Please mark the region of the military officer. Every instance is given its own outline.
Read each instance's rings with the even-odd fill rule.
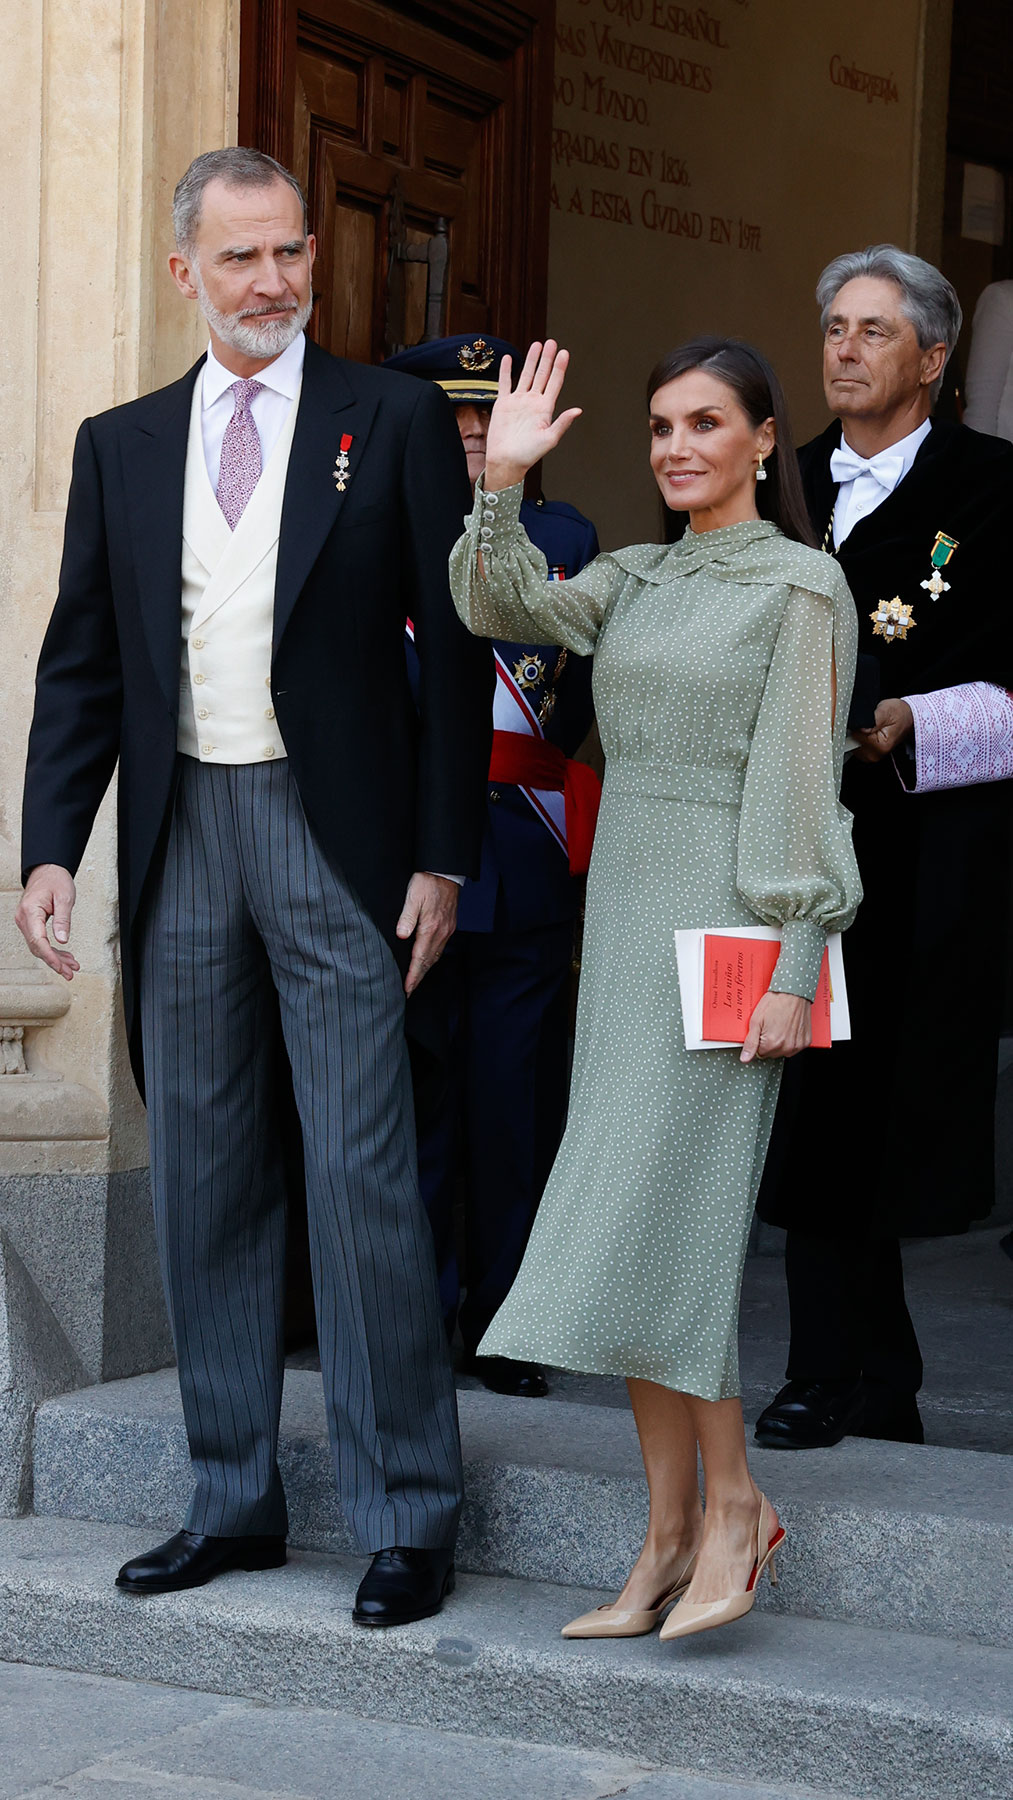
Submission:
[[[535,1398],[548,1392],[540,1366],[474,1355],[475,1348],[514,1280],[562,1131],[567,1091],[568,993],[574,931],[597,806],[598,780],[587,766],[569,760],[592,726],[591,662],[551,645],[494,641],[497,673],[494,736],[480,874],[463,885],[456,933],[443,959],[451,1052],[441,1080],[417,1083],[420,1182],[436,1240],[443,1309],[449,1335],[459,1323],[469,1368],[492,1390]],[[511,344],[490,336],[463,335],[426,343],[392,357],[385,366],[440,383],[453,403],[473,485],[484,467],[486,435],[503,355],[516,356]],[[538,496],[524,500],[520,519],[532,542],[545,554],[552,580],[570,579],[599,552],[595,528],[573,506]],[[454,1201],[464,1200],[465,1296],[462,1302]],[[408,622],[410,671],[416,672]]]

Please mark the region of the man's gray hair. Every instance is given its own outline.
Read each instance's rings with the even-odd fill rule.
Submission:
[[[230,147],[204,153],[195,159],[177,185],[173,200],[173,223],[176,246],[181,254],[192,254],[200,221],[204,190],[212,180],[221,180],[230,188],[264,189],[280,179],[290,186],[299,198],[302,210],[304,231],[309,230],[305,195],[296,177],[282,165],[267,154],[251,148]]]
[[[919,346],[924,352],[939,343],[945,344],[947,360],[956,346],[962,323],[962,309],[954,287],[931,263],[892,244],[878,244],[856,252],[842,254],[829,263],[820,274],[816,289],[822,327],[825,331],[837,296],[844,285],[857,278],[870,277],[890,280],[900,289],[902,310],[914,328]],[[942,380],[942,375],[932,389],[932,399],[936,397]]]

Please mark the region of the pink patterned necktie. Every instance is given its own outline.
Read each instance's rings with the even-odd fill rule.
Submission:
[[[262,470],[262,455],[260,439],[250,408],[253,397],[262,390],[263,384],[253,379],[241,379],[233,382],[234,411],[225,431],[222,444],[217,495],[218,502],[230,529],[234,530],[259,480]]]

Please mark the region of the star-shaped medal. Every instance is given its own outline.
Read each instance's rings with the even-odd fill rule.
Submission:
[[[915,627],[917,622],[913,617],[913,605],[902,603],[899,597],[895,596],[892,600],[879,602],[877,608],[869,615],[874,627],[873,635],[885,638],[888,642],[905,640],[909,630]]]
[[[533,654],[529,657],[522,657],[514,664],[514,679],[522,689],[530,689],[535,687],[544,680],[545,666],[541,658]]]

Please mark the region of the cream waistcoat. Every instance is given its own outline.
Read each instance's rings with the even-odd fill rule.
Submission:
[[[230,531],[209,482],[202,438],[202,380],[198,377],[194,388],[185,471],[182,560],[182,640],[178,750],[205,762],[248,763],[287,755],[274,713],[270,689],[275,587],[282,504],[299,397],[291,405],[287,422],[234,533]]]

